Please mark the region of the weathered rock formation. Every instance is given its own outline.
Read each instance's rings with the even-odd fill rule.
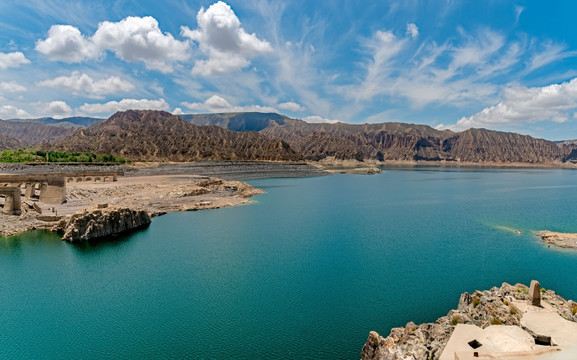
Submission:
[[[302,156],[298,154],[283,140],[270,138],[254,132],[236,132],[214,126],[195,126],[169,113],[162,111],[129,110],[124,112],[118,112],[105,121],[93,125],[86,129],[81,129],[65,139],[52,145],[47,149],[70,151],[87,151],[124,157],[134,161],[176,161],[180,162],[204,160],[274,160],[283,161],[302,160]]]
[[[424,125],[391,122],[374,124],[318,123],[310,123],[272,113],[226,113],[222,114],[182,115],[183,119],[199,125],[215,125],[237,131],[257,131],[269,137],[283,139],[295,150],[309,160],[317,161],[328,158],[339,160],[416,161],[432,161],[484,163],[520,163],[540,165],[559,165],[565,163],[574,163],[577,159],[577,145],[568,143],[560,144],[545,140],[517,134],[483,129],[471,129],[457,133],[448,130],[440,131]]]
[[[89,211],[81,211],[71,216],[69,220],[65,220],[57,226],[64,229],[64,234],[61,240],[72,242],[80,242],[128,232],[148,225],[151,221],[150,215],[145,210],[135,210],[127,208],[105,208],[101,209],[96,209]]]
[[[61,126],[52,126],[30,121],[8,121],[0,120],[0,133],[2,137],[0,137],[0,149],[15,149],[60,140],[69,135],[75,130]],[[4,141],[3,137],[17,139],[18,143]]]
[[[527,330],[521,320],[523,315],[522,307],[530,305],[529,288],[522,284],[510,285],[504,282],[500,288],[495,287],[486,291],[476,291],[471,294],[463,293],[460,298],[457,309],[449,311],[447,315],[440,318],[434,323],[416,324],[409,322],[405,327],[393,328],[387,337],[382,337],[375,331],[370,332],[368,339],[363,348],[361,354],[363,360],[394,360],[439,359],[456,326],[460,324],[472,324],[484,329],[492,325],[510,325],[519,326]],[[541,289],[541,302],[553,312],[559,314],[562,318],[573,322],[577,322],[577,303],[571,300],[567,301],[553,291]],[[534,337],[538,335],[528,331]]]

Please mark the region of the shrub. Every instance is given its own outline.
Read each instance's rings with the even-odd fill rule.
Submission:
[[[492,326],[493,325],[502,325],[503,323],[503,321],[498,317],[492,317],[490,322]]]
[[[479,297],[475,297],[473,300],[473,306],[476,307],[481,303],[481,301]]]
[[[577,303],[573,302],[571,305],[571,311],[573,315],[577,314]]]
[[[453,315],[451,321],[451,325],[455,326],[456,325],[462,322],[462,320],[460,316],[458,315]]]

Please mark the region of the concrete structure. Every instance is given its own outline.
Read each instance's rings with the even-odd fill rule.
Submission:
[[[541,306],[541,293],[540,284],[537,280],[532,280],[530,284],[529,294],[529,298],[533,306]]]
[[[536,344],[534,339],[529,333],[517,326],[497,325],[492,325],[484,329],[475,325],[467,324],[458,324],[441,355],[440,360],[465,360],[482,358],[489,359],[536,359],[544,354],[548,354],[559,350],[560,348]]]
[[[6,174],[0,175],[0,195],[6,197],[3,213],[18,215],[21,211],[21,188],[24,184],[24,194],[26,198],[31,199],[36,197],[38,188],[39,202],[47,204],[59,205],[66,201],[66,182],[75,180],[78,181],[117,181],[117,176],[124,174],[121,172],[84,172],[80,173],[62,173],[40,174],[28,174],[22,175]],[[1,184],[4,184],[3,188]]]
[[[4,207],[2,211],[4,214],[11,215],[21,215],[21,193],[19,187],[9,186],[4,187],[0,187],[0,195],[5,197]]]
[[[542,300],[539,281],[533,280],[530,285],[529,300],[516,300],[511,298],[507,299],[511,305],[521,313],[520,326],[500,325],[491,325],[484,329],[475,325],[457,324],[441,355],[439,360],[506,359],[541,360],[550,359],[577,359],[577,323],[565,319],[559,315],[555,306],[546,300]]]

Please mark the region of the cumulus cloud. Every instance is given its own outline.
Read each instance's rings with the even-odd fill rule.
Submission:
[[[101,98],[103,95],[114,94],[121,92],[126,92],[134,89],[134,85],[127,81],[123,80],[118,77],[114,76],[105,79],[95,80],[85,73],[74,72],[69,76],[62,76],[52,79],[42,81],[37,84],[40,86],[49,87],[69,91],[77,95],[85,94],[90,97]]]
[[[259,39],[255,34],[248,34],[242,27],[239,19],[229,5],[220,1],[206,9],[202,8],[197,15],[198,29],[192,30],[185,26],[181,27],[182,35],[198,43],[199,49],[209,57],[205,60],[196,60],[193,69],[193,74],[202,75],[216,75],[239,70],[250,65],[250,58],[266,54],[273,50],[267,41]]]
[[[0,80],[0,94],[5,93],[10,93],[23,92],[27,91],[25,87],[13,81],[9,82],[1,82]]]
[[[295,112],[300,111],[302,111],[307,110],[304,107],[297,103],[293,102],[283,102],[285,103],[281,103],[277,106],[281,109]]]
[[[4,119],[21,118],[30,118],[30,114],[28,114],[25,110],[17,108],[13,106],[9,105],[3,105],[5,106],[0,106],[0,118]]]
[[[40,113],[46,114],[55,115],[55,117],[61,117],[66,116],[72,114],[73,110],[71,108],[66,102],[62,101],[54,101],[36,106],[41,109]]]
[[[172,113],[174,115],[183,115],[184,113],[180,107],[178,107],[174,109]]]
[[[90,58],[97,58],[101,51],[91,40],[82,35],[79,29],[73,26],[67,25],[54,25],[49,29],[48,36],[45,40],[38,40],[35,49],[39,52],[46,55],[52,60],[70,63],[80,62]]]
[[[99,48],[113,51],[117,57],[125,61],[132,62],[143,61],[148,68],[158,70],[162,72],[169,72],[173,70],[170,64],[176,61],[186,61],[189,57],[189,44],[175,39],[171,34],[162,32],[159,27],[158,21],[152,17],[148,16],[146,17],[128,17],[116,23],[107,21],[100,23],[97,30],[92,39]]]
[[[214,113],[235,112],[277,112],[276,108],[265,106],[256,105],[240,106],[236,106],[231,104],[225,99],[217,95],[213,95],[203,103],[194,103],[184,102],[181,104],[191,110],[198,111],[206,111]]]
[[[416,39],[418,37],[419,33],[419,29],[416,24],[412,23],[408,23],[406,29],[406,34],[410,36],[411,36],[412,39]]]
[[[339,122],[339,120],[324,118],[324,117],[313,115],[315,116],[308,116],[303,118],[302,120],[303,120],[310,123],[335,123]]]
[[[113,113],[118,111],[135,110],[168,110],[170,105],[163,99],[154,100],[144,99],[124,99],[120,101],[112,101],[102,104],[99,103],[91,104],[86,103],[78,108],[83,113],[93,114],[106,113]]]
[[[11,67],[15,68],[21,65],[30,63],[30,61],[26,58],[22,52],[18,52],[6,53],[0,52],[0,71]]]
[[[108,50],[114,52],[117,57],[128,62],[143,62],[147,68],[171,73],[173,62],[184,61],[190,57],[190,49],[187,41],[178,41],[171,34],[162,32],[156,19],[150,16],[146,17],[128,17],[118,22],[105,21],[99,24],[96,32],[91,38],[82,34],[78,28],[68,25],[52,25],[46,39],[37,41],[36,50],[46,55],[52,60],[72,63],[97,58]]]
[[[462,117],[456,124],[448,126],[441,125],[437,128],[448,128],[454,130],[464,130],[473,127],[491,127],[518,125],[543,121],[549,121],[560,123],[567,121],[570,115],[577,110],[577,77],[568,82],[541,87],[530,88],[519,86],[506,88],[504,92],[504,99],[496,105],[487,108],[469,117]]]

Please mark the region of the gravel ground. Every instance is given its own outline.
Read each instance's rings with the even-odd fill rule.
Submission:
[[[38,164],[4,163],[0,164],[0,173],[11,174],[27,174],[94,171],[122,171],[127,176],[182,175],[196,175],[217,177],[226,180],[242,180],[275,177],[308,177],[329,175],[329,173],[311,165],[303,163],[258,162],[245,161],[220,161],[216,162],[175,163],[165,164],[159,164],[154,166],[124,165],[114,165],[58,164],[54,163],[46,164]]]

